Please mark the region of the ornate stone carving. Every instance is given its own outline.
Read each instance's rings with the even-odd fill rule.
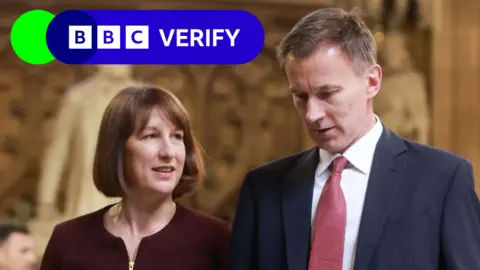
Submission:
[[[134,77],[143,82],[151,83],[166,88],[178,97],[184,105],[189,113],[192,114],[195,112],[194,106],[195,102],[195,97],[198,91],[198,87],[196,84],[193,73],[188,65],[157,65],[153,66],[150,65],[146,66],[134,66]]]
[[[388,33],[385,37],[380,54],[383,59],[384,65],[384,77],[381,90],[374,101],[375,110],[387,126],[399,135],[425,144],[429,143],[430,117],[429,103],[427,97],[426,83],[424,76],[413,67],[405,42],[405,36],[399,33]]]
[[[374,101],[375,111],[387,126],[399,135],[425,144],[429,144],[430,116],[427,87],[425,76],[416,67],[413,61],[412,56],[407,43],[411,33],[417,29],[420,18],[420,13],[418,0],[409,1],[407,5],[399,5],[403,1],[385,0],[383,3],[383,9],[380,25],[384,32],[383,40],[379,40],[379,61],[383,68],[383,80],[381,90]]]
[[[204,129],[205,145],[208,156],[212,158],[207,160],[208,178],[205,187],[195,194],[192,202],[194,207],[208,213],[230,219],[234,216],[230,202],[235,202],[238,191],[246,173],[251,168],[283,155],[297,151],[301,143],[300,128],[285,82],[280,76],[276,64],[274,54],[271,50],[265,49],[253,62],[239,66],[217,66],[214,70],[207,85],[205,96],[205,118],[204,123],[209,126]]]
[[[0,84],[2,88],[0,102],[0,121],[3,127],[0,132],[0,142],[4,151],[0,151],[0,171],[4,172],[0,186],[0,214],[11,212],[15,215],[15,198],[23,196],[33,201],[36,185],[36,178],[38,174],[38,162],[41,157],[44,143],[48,132],[42,132],[44,123],[42,115],[48,104],[46,96],[51,84],[68,84],[73,82],[77,76],[81,76],[80,68],[75,68],[56,62],[41,67],[29,65],[21,62],[11,51],[11,47],[2,47],[0,66]],[[58,76],[52,79],[52,74]]]

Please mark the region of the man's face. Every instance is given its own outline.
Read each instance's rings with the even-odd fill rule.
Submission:
[[[2,262],[8,270],[31,270],[35,269],[37,261],[34,252],[34,246],[33,239],[28,235],[21,233],[13,233],[4,244],[0,248],[0,252],[4,254],[2,254],[2,259],[5,262]]]
[[[285,67],[287,76],[295,105],[311,137],[320,148],[333,153],[341,153],[367,132],[375,122],[372,109],[372,99],[379,91],[381,79],[381,69],[378,65],[368,68],[361,74],[355,71],[350,60],[344,55],[338,46],[320,45],[309,57],[298,59],[288,58]]]

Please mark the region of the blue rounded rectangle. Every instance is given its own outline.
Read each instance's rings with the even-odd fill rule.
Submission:
[[[253,14],[240,10],[81,10],[68,10],[57,15],[51,23],[47,31],[47,43],[52,54],[60,61],[70,64],[228,64],[233,65],[246,63],[254,59],[262,50],[264,43],[264,30],[260,21]]]

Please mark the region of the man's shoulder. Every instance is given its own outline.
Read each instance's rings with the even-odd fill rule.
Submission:
[[[457,165],[460,163],[470,163],[470,161],[464,157],[460,156],[460,155],[443,149],[409,140],[404,140],[409,150],[409,152],[420,160],[423,160],[424,162],[433,163],[437,166],[441,166],[442,164],[446,164]]]
[[[295,153],[290,155],[279,158],[273,160],[256,167],[252,169],[247,173],[247,177],[270,176],[272,177],[280,175],[284,176],[297,165],[299,161],[309,155],[314,154],[316,148],[311,148],[311,149],[300,152]]]

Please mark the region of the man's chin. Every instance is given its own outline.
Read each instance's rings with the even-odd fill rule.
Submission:
[[[337,147],[329,145],[323,144],[324,145],[319,145],[319,149],[320,147],[321,149],[326,151],[330,153],[337,153],[339,152]]]
[[[327,139],[325,140],[316,140],[317,144],[318,147],[330,153],[341,153],[343,150],[342,146],[338,142],[338,140],[334,139]]]

